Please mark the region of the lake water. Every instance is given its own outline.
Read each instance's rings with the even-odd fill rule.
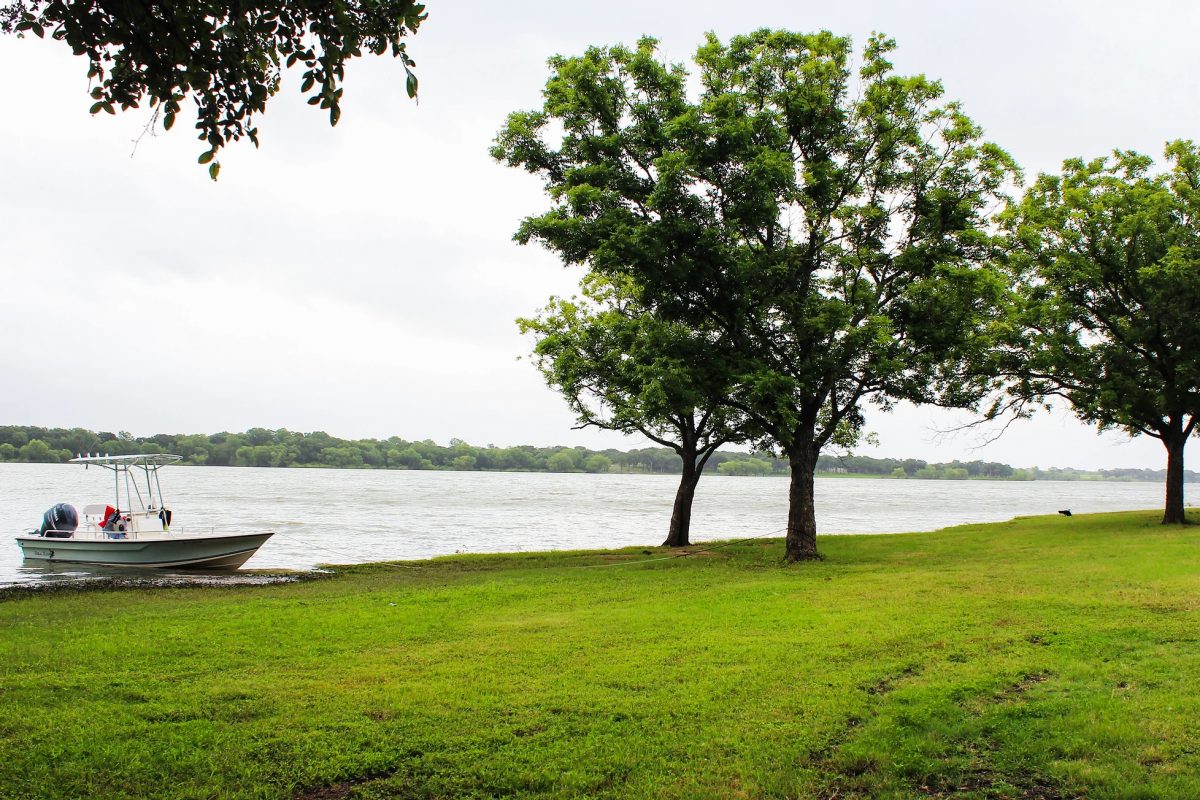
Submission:
[[[425,558],[454,553],[579,549],[660,544],[666,534],[677,480],[675,476],[189,467],[168,467],[161,474],[167,504],[174,512],[174,529],[234,531],[273,530],[277,532],[246,565],[245,569],[308,569],[318,564]],[[927,530],[969,522],[1001,521],[1020,515],[1052,513],[1064,508],[1085,512],[1162,507],[1163,487],[1158,483],[946,481],[828,478],[817,480],[817,521],[820,534],[882,533]],[[724,477],[713,474],[701,479],[693,513],[692,541],[781,534],[786,521],[788,480],[781,478]],[[82,506],[111,500],[111,472],[77,466],[0,463],[0,517],[12,535],[37,527],[45,510],[58,501]],[[81,570],[23,564],[15,541],[0,542],[0,584],[86,577]]]

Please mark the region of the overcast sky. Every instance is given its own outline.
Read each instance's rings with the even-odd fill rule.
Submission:
[[[293,74],[260,121],[262,149],[239,143],[223,153],[220,181],[213,184],[194,160],[202,149],[182,116],[172,132],[136,140],[149,119],[142,111],[89,117],[85,63],[58,42],[0,37],[0,227],[1,423],[132,431],[140,435],[279,427],[351,437],[460,438],[475,443],[641,447],[642,440],[572,429],[573,418],[522,355],[530,349],[512,321],[573,290],[579,277],[547,252],[510,241],[520,218],[547,207],[537,179],[492,162],[487,148],[509,111],[538,107],[548,56],[655,35],[671,60],[688,60],[706,30],[725,38],[763,26],[850,34],[858,45],[874,30],[897,38],[896,69],[937,77],[992,139],[1011,151],[1029,175],[1057,169],[1064,157],[1102,155],[1119,146],[1160,155],[1165,140],[1200,136],[1198,95],[1200,7],[1191,2],[856,2],[529,2],[518,4],[429,0],[429,19],[408,43],[422,84],[419,106],[405,98],[403,69],[390,58],[366,58],[347,67],[342,120],[336,129],[303,101]],[[858,453],[939,460],[983,458],[1022,466],[1163,467],[1165,453],[1158,441],[1097,434],[1061,412],[1018,424],[985,448],[974,436],[939,437],[957,419],[942,412],[903,408],[868,416],[879,443]]]

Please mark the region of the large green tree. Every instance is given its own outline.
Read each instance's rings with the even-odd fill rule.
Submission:
[[[534,362],[547,382],[564,396],[581,426],[641,434],[678,454],[682,467],[665,546],[681,547],[690,544],[690,525],[695,491],[708,460],[721,445],[738,439],[739,414],[725,402],[731,372],[717,331],[665,320],[640,304],[629,278],[612,280],[593,273],[583,279],[580,298],[554,298],[538,317],[518,320],[523,332],[535,334]]]
[[[1167,170],[1156,171],[1151,157],[1121,150],[1109,158],[1066,160],[1061,175],[1041,175],[1006,219],[1014,238],[1013,262],[1022,280],[1022,325],[1016,328],[1015,392],[1018,399],[1065,397],[1081,419],[1097,426],[1160,439],[1167,452],[1164,523],[1184,523],[1184,450],[1200,416],[1200,154],[1193,142],[1177,141],[1166,146]]]
[[[303,3],[277,0],[225,3],[191,0],[155,3],[122,1],[16,0],[0,8],[0,31],[59,39],[90,63],[92,114],[135,108],[146,100],[168,130],[187,101],[195,105],[198,136],[207,148],[198,158],[215,180],[220,167],[215,154],[229,142],[246,136],[258,146],[254,115],[265,110],[267,100],[279,90],[281,70],[302,63],[301,90],[311,94],[308,103],[328,110],[331,126],[339,121],[345,63],[365,50],[378,55],[389,52],[405,66],[409,97],[416,97],[417,83],[403,37],[416,31],[425,18],[424,5],[414,0],[307,0]]]
[[[824,32],[808,34],[763,30],[723,43],[711,34],[695,55],[700,96],[689,98],[685,68],[658,60],[655,40],[643,39],[636,48],[591,48],[582,57],[553,57],[542,109],[511,114],[495,145],[493,155],[542,177],[554,207],[523,221],[516,238],[543,243],[569,263],[581,263],[604,275],[633,275],[644,305],[667,318],[720,330],[741,373],[729,395],[767,444],[782,451],[792,468],[786,554],[794,560],[817,556],[813,471],[822,448],[831,443],[851,445],[863,431],[863,402],[903,399],[958,406],[974,404],[987,386],[963,366],[984,357],[1005,281],[987,264],[995,249],[988,218],[1017,169],[1005,151],[982,140],[981,130],[953,103],[942,102],[941,84],[921,76],[896,76],[886,56],[894,44],[880,35],[868,39],[856,72],[850,40]]]

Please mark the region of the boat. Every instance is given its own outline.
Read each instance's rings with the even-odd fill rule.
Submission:
[[[73,458],[69,462],[102,468],[113,472],[114,502],[93,504],[83,507],[82,520],[72,505],[61,503],[46,511],[40,528],[15,537],[25,560],[103,566],[219,570],[238,569],[273,535],[273,531],[249,533],[211,531],[191,534],[172,526],[172,512],[164,504],[158,472],[162,467],[180,461],[181,456],[168,454],[90,455]]]

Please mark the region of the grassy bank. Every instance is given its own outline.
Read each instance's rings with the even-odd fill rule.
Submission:
[[[0,601],[0,797],[372,798],[551,797],[1196,798],[1200,787],[1200,528],[1163,528],[1147,513],[1025,519],[916,535],[825,538],[823,562],[783,567],[779,541],[746,543],[679,559],[653,560],[661,550],[449,558],[416,564],[349,568],[333,579],[268,587],[65,592]]]

